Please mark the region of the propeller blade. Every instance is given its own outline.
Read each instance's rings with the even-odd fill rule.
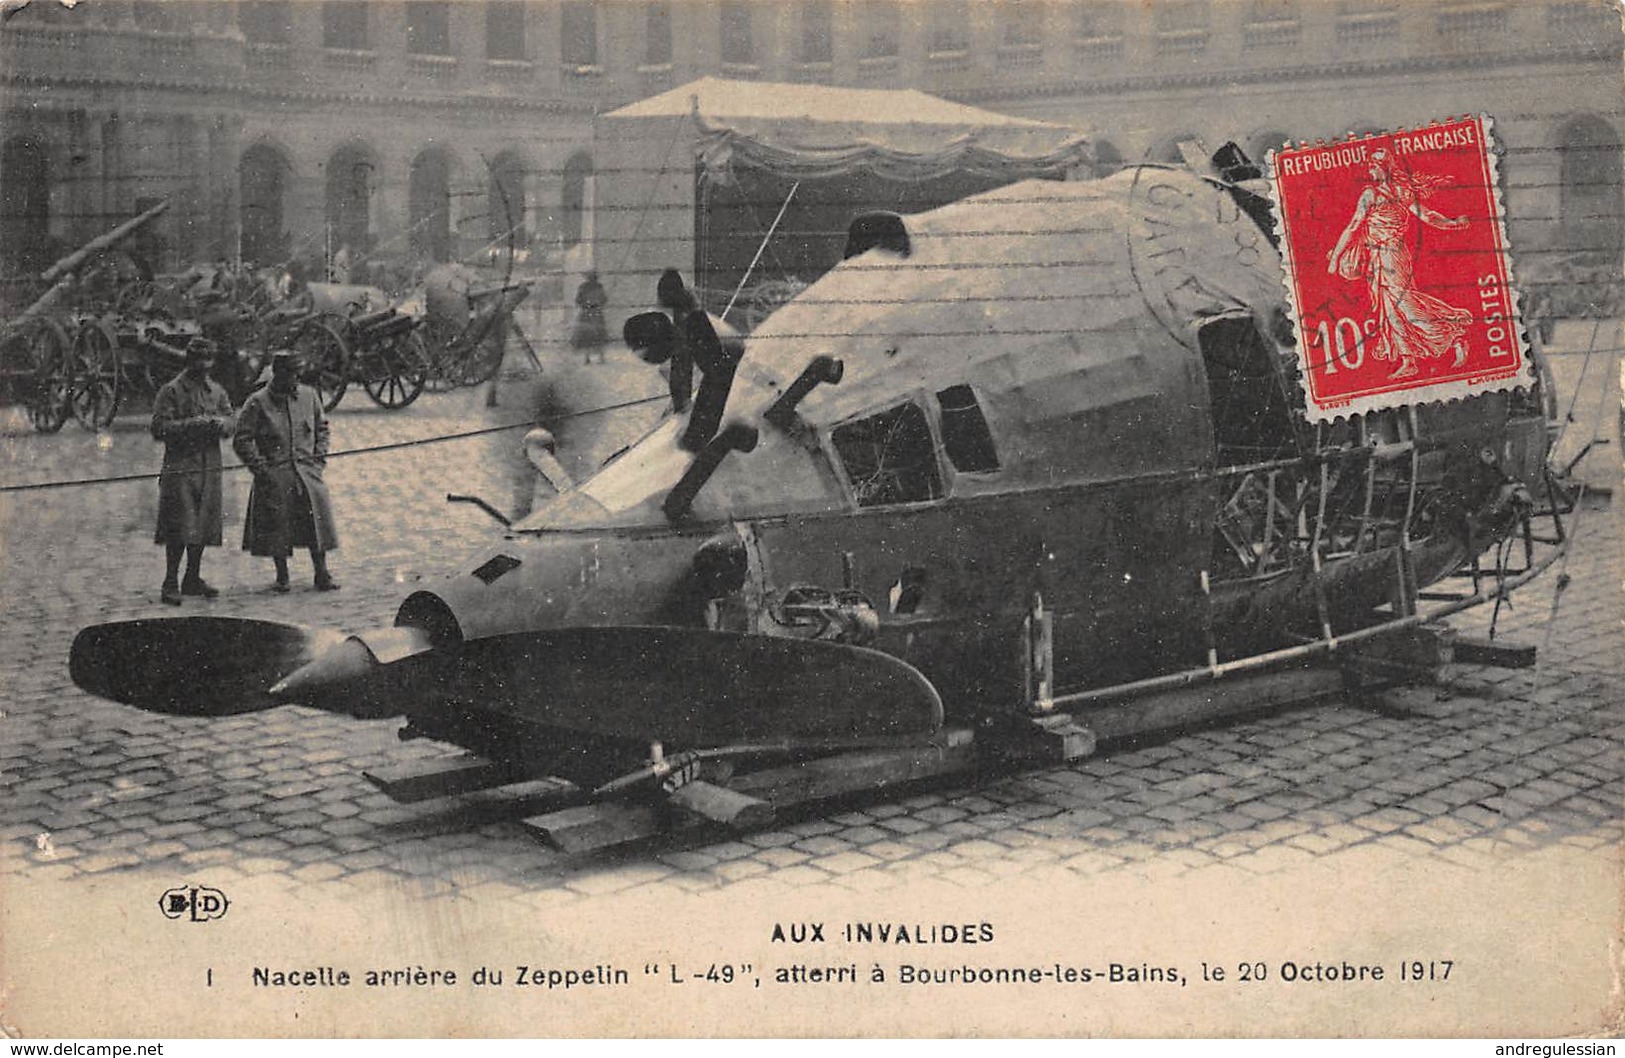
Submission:
[[[155,712],[188,716],[225,716],[263,710],[283,703],[269,695],[270,687],[346,637],[338,631],[241,618],[185,617],[116,622],[84,628],[75,638],[70,653],[70,675],[77,686],[92,694]]]

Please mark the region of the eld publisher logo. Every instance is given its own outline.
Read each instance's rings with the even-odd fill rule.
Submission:
[[[204,922],[223,917],[229,906],[229,901],[221,890],[209,887],[177,887],[163,893],[160,900],[160,908],[166,917],[173,920],[186,918],[194,922]]]

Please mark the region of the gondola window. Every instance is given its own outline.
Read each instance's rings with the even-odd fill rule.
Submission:
[[[1199,330],[1198,338],[1207,374],[1218,465],[1231,466],[1291,456],[1297,444],[1291,420],[1291,405],[1277,359],[1249,316],[1227,316],[1210,321]]]
[[[973,390],[968,385],[956,385],[938,392],[944,447],[951,462],[958,471],[968,473],[997,471],[1000,466],[992,434]]]
[[[942,498],[943,488],[929,426],[921,406],[911,402],[834,428],[831,439],[860,507],[922,502]]]

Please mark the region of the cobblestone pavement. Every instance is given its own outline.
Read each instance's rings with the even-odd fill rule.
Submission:
[[[930,786],[824,806],[738,838],[669,841],[572,860],[528,838],[511,803],[490,793],[407,807],[394,804],[362,779],[362,769],[445,752],[431,743],[398,743],[393,722],[365,722],[295,707],[217,720],[154,715],[85,696],[69,682],[68,643],[83,624],[173,613],[156,604],[161,558],[150,537],[156,486],[141,482],[0,496],[0,709],[0,869],[47,881],[146,868],[224,880],[247,875],[299,894],[387,886],[450,900],[509,900],[541,906],[645,886],[699,890],[833,885],[865,892],[928,878],[973,888],[1043,867],[1089,876],[1128,871],[1159,878],[1221,863],[1270,874],[1357,847],[1474,866],[1547,845],[1602,851],[1620,844],[1625,695],[1620,504],[1592,498],[1573,520],[1579,542],[1560,578],[1549,572],[1499,615],[1499,636],[1541,648],[1539,666],[1518,671],[1458,664],[1442,686],[1394,692],[1363,703],[1343,698],[1103,751],[1074,765]],[[346,586],[338,595],[268,594],[270,570],[231,547],[210,553],[206,574],[225,590],[221,599],[184,610],[359,629],[388,623],[403,592],[491,538],[493,525],[475,509],[442,503],[446,492],[481,493],[508,506],[527,480],[511,458],[521,430],[491,436],[334,460],[329,475],[345,540],[334,569]],[[158,459],[137,414],[99,438],[76,431],[38,438],[10,419],[0,437],[0,484],[144,472]],[[486,409],[482,392],[429,396],[404,412],[384,413],[350,400],[334,417],[335,449],[351,449],[527,420],[535,386],[510,385],[499,408]],[[602,398],[639,392],[647,377],[611,383],[601,367],[548,362],[551,378]],[[228,545],[236,542],[247,482],[228,483]],[[1462,629],[1484,626],[1483,609],[1457,621]]]

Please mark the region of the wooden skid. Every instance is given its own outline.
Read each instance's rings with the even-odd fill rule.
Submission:
[[[397,803],[414,803],[515,784],[540,777],[517,765],[494,762],[473,754],[462,754],[431,762],[419,761],[364,771],[364,777]]]
[[[635,841],[652,836],[660,831],[658,815],[654,806],[614,802],[605,802],[564,809],[524,819],[520,825],[564,853],[578,854]]]
[[[1073,709],[1072,721],[1089,729],[1102,741],[1202,723],[1208,720],[1316,699],[1338,693],[1343,687],[1338,671],[1318,668],[1280,671],[1239,677],[1209,684],[1178,689],[1120,703]]]
[[[977,751],[969,729],[949,729],[931,742],[902,748],[856,751],[762,770],[736,777],[727,789],[702,780],[688,783],[666,796],[663,806],[620,801],[603,802],[550,812],[523,820],[520,825],[565,853],[581,853],[647,838],[667,830],[711,821],[742,831],[768,825],[778,809],[850,793],[881,790],[889,786],[966,769],[973,763]]]
[[[767,801],[780,808],[859,791],[872,790],[964,769],[973,762],[977,751],[970,730],[952,728],[941,733],[936,741],[915,747],[852,752],[743,775],[730,784],[735,791]]]
[[[775,809],[771,803],[701,780],[690,782],[669,795],[668,802],[677,808],[710,821],[742,829],[750,829],[765,826],[774,819]]]
[[[583,853],[652,837],[665,832],[709,822],[742,831],[771,824],[778,810],[857,792],[877,793],[908,782],[970,770],[982,752],[991,751],[998,757],[1056,763],[1088,756],[1097,742],[1207,722],[1218,718],[1314,700],[1342,692],[1344,675],[1331,666],[1260,673],[1129,700],[1033,718],[1027,726],[1003,729],[982,737],[997,740],[992,746],[979,746],[971,729],[947,729],[928,742],[905,747],[851,751],[736,775],[725,786],[702,780],[692,781],[654,802],[606,801],[560,809],[526,818],[520,825],[564,853]],[[1439,641],[1406,644],[1415,661],[1437,656]]]

